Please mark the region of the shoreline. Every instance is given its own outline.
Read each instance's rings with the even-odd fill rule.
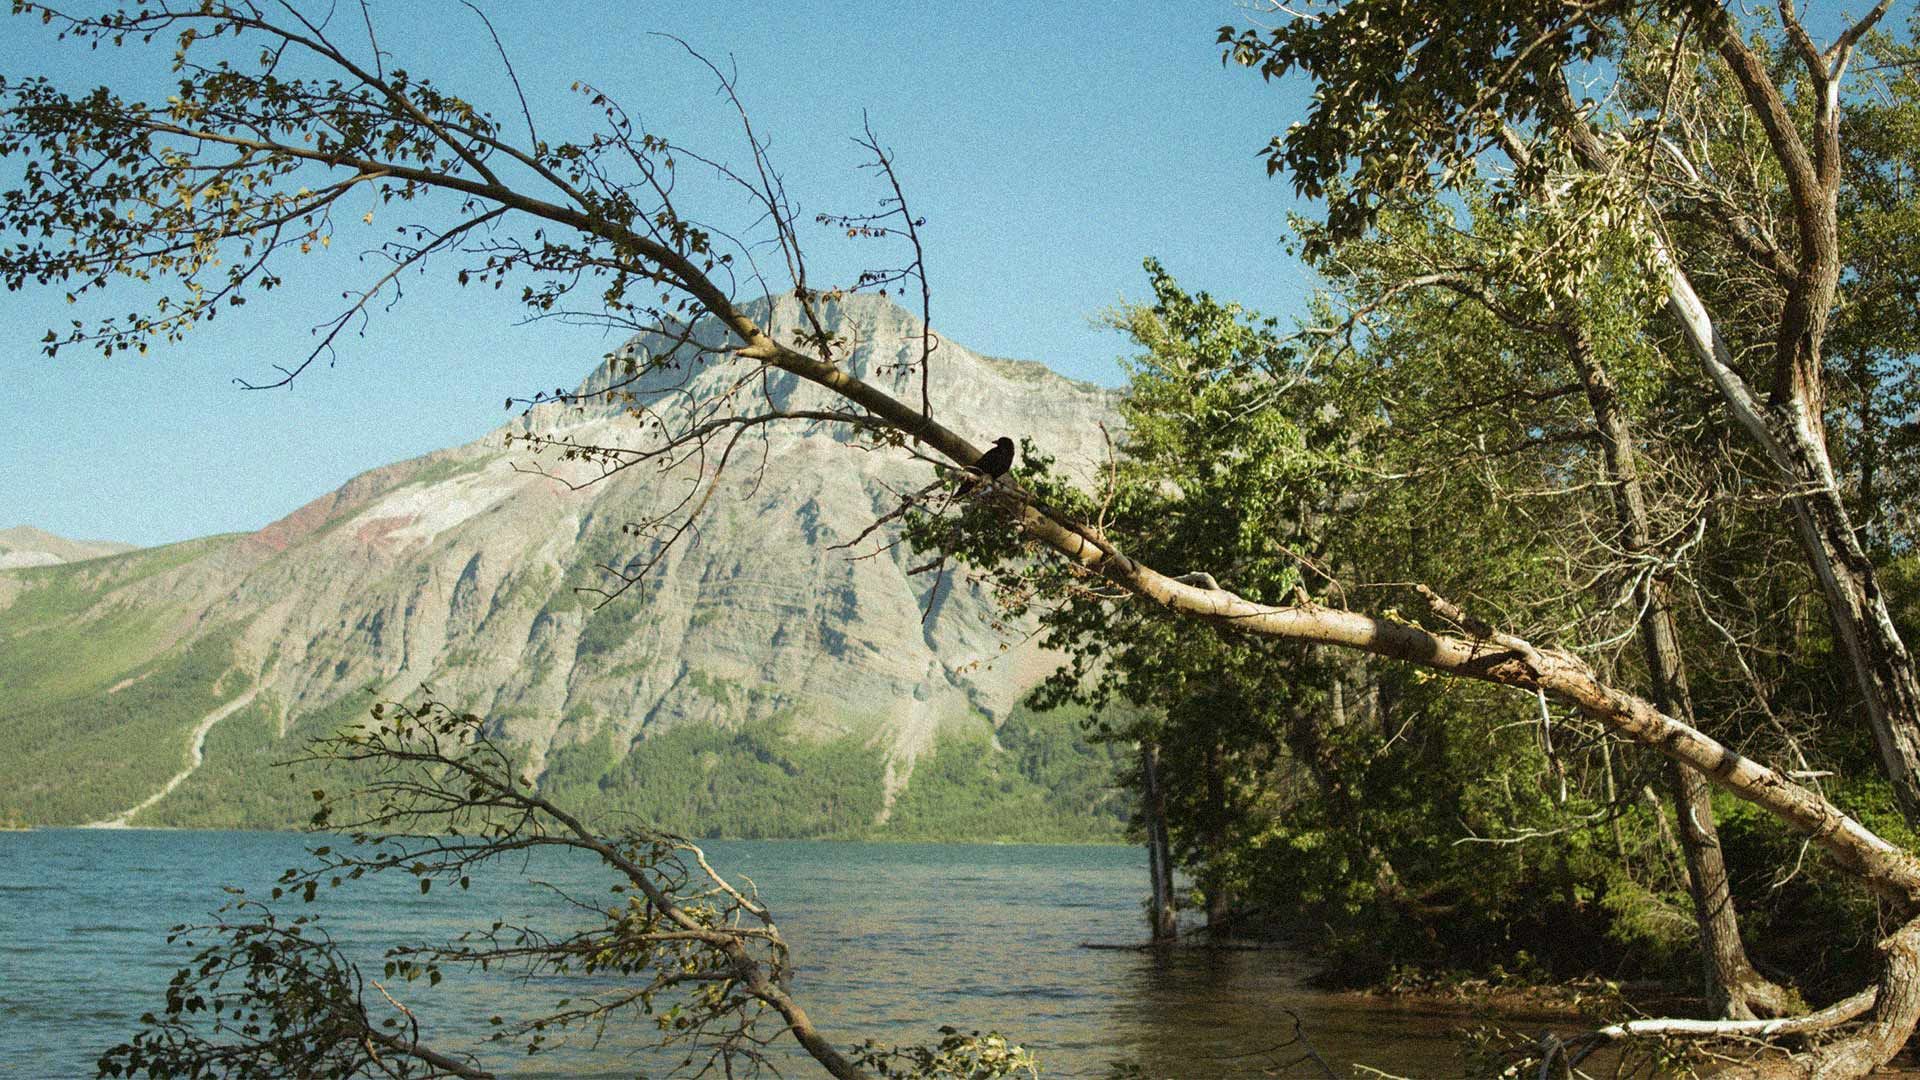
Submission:
[[[1127,841],[1073,840],[926,839],[893,837],[829,836],[796,837],[686,836],[685,840],[693,844],[726,843],[844,844],[1003,847],[1094,848],[1144,847]],[[346,835],[341,833],[282,827],[197,825],[108,825],[100,823],[30,823],[17,826],[0,826],[0,832],[21,832],[66,830],[92,832],[208,832],[268,834],[297,836]],[[428,835],[396,833],[392,835]]]

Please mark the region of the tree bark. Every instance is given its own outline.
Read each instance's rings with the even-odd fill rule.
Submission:
[[[1786,992],[1758,973],[1744,950],[1706,782],[1696,773],[1669,758],[1664,764],[1665,782],[1679,822],[1679,835],[1700,941],[1705,989],[1716,1014],[1733,1019],[1752,1019],[1758,1012],[1781,1016],[1791,1003]],[[1611,490],[1615,515],[1627,552],[1636,559],[1657,557],[1646,499],[1631,430],[1611,379],[1586,327],[1572,318],[1561,324],[1560,335],[1584,388],[1600,435],[1603,464]],[[1670,595],[1670,574],[1659,569],[1636,570],[1636,595],[1640,642],[1650,678],[1650,699],[1661,712],[1692,725],[1694,716]]]
[[[1393,712],[1392,703],[1396,698],[1383,690],[1382,681],[1362,657],[1360,668],[1365,678],[1367,707],[1376,721],[1383,744],[1391,742],[1397,734],[1393,726]]]
[[[1617,860],[1624,872],[1630,872],[1630,866],[1622,822],[1622,816],[1618,811],[1621,801],[1613,759],[1614,753],[1611,740],[1601,740],[1604,791],[1608,806],[1616,809],[1610,816],[1610,830],[1614,844]]]

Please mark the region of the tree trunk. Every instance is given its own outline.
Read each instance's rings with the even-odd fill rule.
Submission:
[[[1763,408],[1732,368],[1730,352],[1670,251],[1661,250],[1670,289],[1669,305],[1687,333],[1689,342],[1738,420],[1774,464],[1786,484],[1796,540],[1819,580],[1828,614],[1861,694],[1871,729],[1898,806],[1908,822],[1920,827],[1920,685],[1911,655],[1897,632],[1873,567],[1855,533],[1815,419],[1808,416],[1805,403],[1795,400]]]
[[[1231,845],[1228,826],[1231,810],[1228,791],[1224,750],[1217,742],[1207,748],[1206,760],[1209,816],[1207,831],[1206,875],[1204,883],[1207,927],[1210,934],[1223,933],[1232,916],[1233,897],[1226,879],[1226,857]]]
[[[1885,433],[1875,397],[1875,375],[1870,351],[1863,345],[1852,350],[1849,360],[1849,372],[1857,393],[1856,422],[1859,430],[1858,461],[1858,503],[1863,519],[1862,532],[1876,548],[1884,544],[1886,535],[1884,517],[1881,509],[1877,475]]]
[[[1158,776],[1159,754],[1157,743],[1148,741],[1141,744],[1141,763],[1145,790],[1143,814],[1146,825],[1151,891],[1149,918],[1151,939],[1156,942],[1172,941],[1177,935],[1177,918],[1174,912],[1170,846],[1166,824],[1165,795]]]
[[[1718,1014],[1733,1019],[1750,1019],[1759,1011],[1778,1016],[1791,1004],[1785,991],[1758,974],[1744,951],[1716,829],[1708,785],[1698,774],[1670,759],[1664,763],[1665,782],[1679,821],[1679,836],[1699,933],[1707,996]],[[1601,440],[1603,462],[1612,491],[1615,514],[1630,556],[1653,557],[1653,535],[1630,429],[1607,370],[1599,358],[1585,326],[1571,320],[1561,326],[1561,335],[1585,389]],[[1691,725],[1694,718],[1666,573],[1652,572],[1639,576],[1636,596],[1641,644],[1651,681],[1650,701],[1662,712]]]
[[[1602,739],[1601,744],[1604,786],[1604,791],[1608,806],[1615,809],[1610,816],[1610,829],[1614,843],[1617,860],[1622,868],[1630,872],[1627,847],[1622,826],[1621,801],[1613,759],[1614,753],[1612,741]]]
[[[1794,1004],[1787,991],[1758,973],[1744,950],[1722,853],[1713,821],[1709,786],[1698,773],[1670,760],[1662,767],[1679,820],[1681,847],[1686,859],[1689,887],[1700,937],[1704,981],[1709,1003],[1717,1014],[1733,1019],[1786,1015]]]
[[[1393,712],[1392,703],[1394,698],[1383,689],[1382,681],[1362,656],[1362,670],[1365,674],[1367,691],[1366,702],[1378,726],[1382,743],[1390,743],[1397,733],[1394,729],[1392,720]]]

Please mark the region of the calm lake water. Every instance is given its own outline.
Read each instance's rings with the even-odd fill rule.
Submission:
[[[899,1044],[935,1041],[940,1024],[1005,1031],[1038,1053],[1048,1077],[1102,1077],[1115,1060],[1137,1062],[1147,1077],[1324,1076],[1312,1062],[1288,1064],[1298,1051],[1271,1049],[1293,1032],[1292,1008],[1318,1051],[1345,1077],[1355,1062],[1410,1077],[1460,1076],[1454,1030],[1473,1021],[1466,1015],[1321,993],[1306,987],[1307,962],[1281,951],[1145,953],[1082,948],[1084,942],[1130,943],[1143,937],[1144,853],[1132,848],[713,841],[705,846],[717,870],[757,882],[800,964],[793,991],[824,1031],[844,1044],[868,1037]],[[223,883],[263,896],[280,870],[301,860],[313,837],[268,833],[52,829],[0,834],[0,1077],[90,1077],[99,1054],[135,1031],[140,1013],[161,1007],[166,982],[188,953],[163,942],[167,926],[204,919],[226,899]],[[471,892],[419,894],[410,879],[361,881],[311,907],[374,977],[381,947],[394,940],[439,940],[499,917],[567,925],[568,913],[533,877],[605,893],[601,869],[588,863],[547,862],[475,879]],[[450,978],[435,990],[407,986],[406,1001],[429,1020],[429,1043],[454,1048],[485,1033],[487,1016],[531,1010],[575,991],[552,980],[529,982],[495,976]],[[647,1056],[644,1020],[587,1047],[532,1061],[492,1047],[483,1057],[504,1076],[607,1076],[666,1073],[678,1059]],[[815,1075],[800,1061],[791,1075]]]

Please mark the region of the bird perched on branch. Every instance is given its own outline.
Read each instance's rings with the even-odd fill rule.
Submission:
[[[971,470],[981,475],[971,479],[962,487],[959,494],[964,495],[970,493],[982,483],[997,480],[1009,471],[1013,463],[1015,448],[1012,439],[1003,436],[997,439],[990,448],[981,454]]]

